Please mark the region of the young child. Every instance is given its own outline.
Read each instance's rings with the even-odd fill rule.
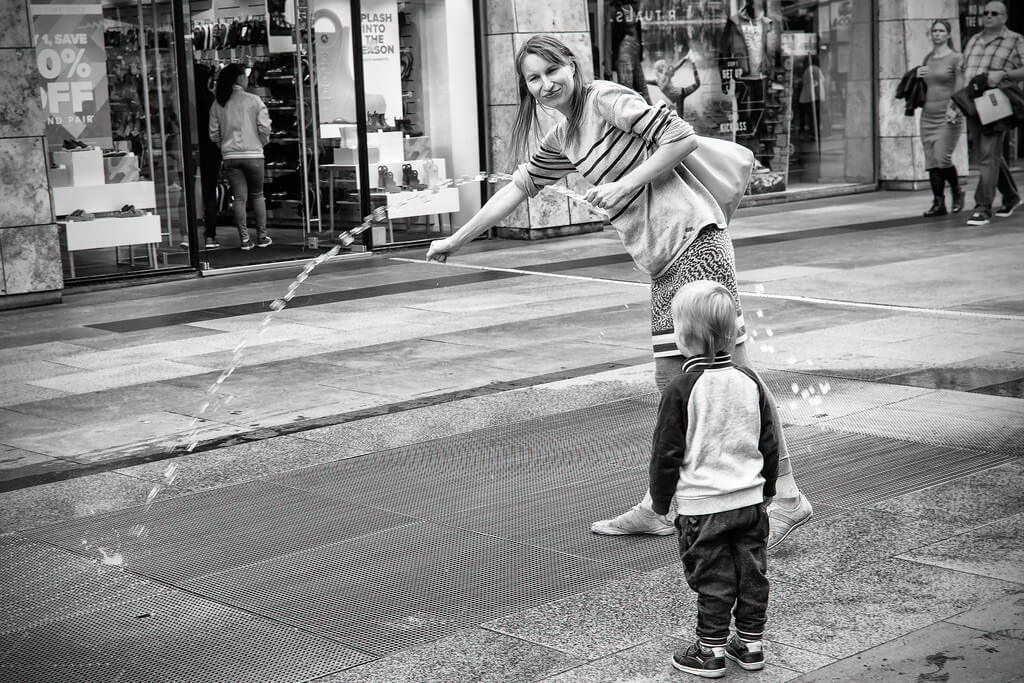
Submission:
[[[653,441],[649,480],[654,512],[666,514],[674,500],[678,513],[675,523],[679,537],[680,551],[688,584],[698,594],[697,641],[673,653],[673,665],[680,670],[710,679],[725,676],[727,657],[747,670],[760,670],[765,665],[762,644],[768,598],[766,547],[769,526],[766,506],[775,493],[778,464],[777,441],[768,403],[771,399],[752,371],[730,362],[736,333],[736,305],[727,288],[705,279],[683,285],[671,302],[677,348],[688,358],[682,373],[663,390]],[[729,639],[731,614],[735,618],[736,635]]]

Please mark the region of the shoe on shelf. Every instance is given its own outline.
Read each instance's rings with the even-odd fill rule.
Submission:
[[[244,251],[248,251],[254,249],[254,243],[250,239],[246,239],[241,242],[240,249]]]
[[[931,206],[923,215],[925,217],[934,217],[947,215],[947,212],[945,204],[944,197],[935,197]]]
[[[259,236],[256,244],[257,247],[262,248],[269,247],[273,242],[271,238],[268,235]]]
[[[782,543],[790,533],[810,520],[813,514],[813,508],[810,501],[800,492],[797,504],[794,508],[785,508],[776,501],[768,508],[769,522],[769,534],[767,544],[767,549],[772,549]]]
[[[753,671],[764,669],[764,662],[763,641],[745,642],[734,634],[725,645],[725,657],[741,666],[744,670]]]
[[[219,243],[213,238],[206,238],[204,245],[206,249],[215,249],[220,247]]]
[[[975,210],[969,218],[967,219],[966,224],[972,226],[983,226],[990,223],[991,217],[987,211],[981,210]]]
[[[953,193],[951,209],[951,213],[958,213],[963,209],[965,198],[965,192],[962,187],[953,188]]]
[[[1011,200],[1004,200],[1003,204],[994,212],[996,216],[1005,218],[1011,216],[1017,207],[1019,207],[1021,203],[1021,197],[1017,197]]]
[[[681,648],[673,654],[672,663],[676,669],[702,677],[709,678],[723,678],[726,672],[725,654],[717,654],[713,649],[704,649],[697,640],[685,648]],[[721,652],[725,648],[715,648]]]
[[[603,535],[632,535],[647,534],[663,536],[674,533],[674,527],[667,517],[645,510],[639,504],[626,512],[612,519],[593,522],[591,529],[592,533]]]

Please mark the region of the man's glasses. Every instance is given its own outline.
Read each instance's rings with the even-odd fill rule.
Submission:
[[[985,16],[1001,16],[1003,12],[995,11],[984,11],[981,13]]]

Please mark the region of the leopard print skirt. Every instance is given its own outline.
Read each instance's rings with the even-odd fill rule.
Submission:
[[[743,343],[747,337],[737,287],[734,250],[728,231],[715,225],[710,225],[702,228],[696,239],[678,259],[663,273],[651,281],[651,318],[652,342],[655,357],[676,356],[680,354],[675,344],[671,307],[672,298],[683,285],[698,280],[709,280],[717,282],[726,287],[736,301],[738,334],[736,343]]]

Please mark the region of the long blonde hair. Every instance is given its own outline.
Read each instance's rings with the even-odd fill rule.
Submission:
[[[574,85],[567,128],[568,142],[575,142],[579,135],[579,125],[583,114],[589,83],[584,79],[581,66],[576,56],[563,42],[546,35],[534,35],[525,42],[516,53],[515,62],[520,101],[512,132],[513,165],[528,158],[529,154],[528,145],[531,132],[535,124],[539,126],[535,100],[528,90],[523,72],[523,62],[528,55],[535,55],[548,62],[562,66],[570,65],[574,67],[573,81]]]

